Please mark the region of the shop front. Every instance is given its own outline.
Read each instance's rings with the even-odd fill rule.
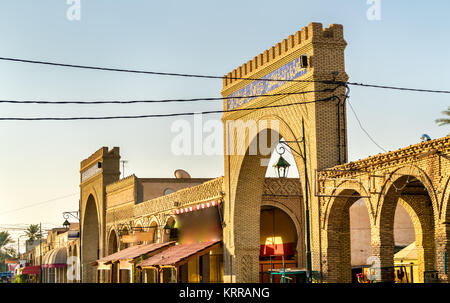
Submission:
[[[43,269],[43,282],[48,283],[67,283],[67,249],[65,246],[60,248],[56,248],[51,250],[44,256],[42,265]]]
[[[140,283],[141,281],[140,273],[136,269],[135,264],[167,249],[175,244],[175,242],[171,242],[159,243],[143,244],[129,247],[100,259],[90,264],[97,267],[97,282],[104,283]]]
[[[25,283],[38,283],[39,281],[39,277],[41,269],[41,267],[39,266],[27,266],[23,268],[21,272],[22,277],[22,281]]]
[[[216,283],[223,282],[223,260],[222,249],[220,240],[215,241],[197,242],[186,244],[182,244],[176,245],[137,264],[137,266],[141,271],[142,281],[145,283]]]

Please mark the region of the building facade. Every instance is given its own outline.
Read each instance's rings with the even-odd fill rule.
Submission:
[[[164,179],[143,179],[133,176],[120,180],[120,148],[102,148],[81,162],[80,197],[83,282],[105,281],[107,275],[91,264],[121,250],[132,253],[129,248],[175,240],[179,244],[160,252],[173,261],[169,264],[157,262],[153,256],[146,255],[147,260],[126,259],[136,273],[148,270],[157,271],[151,279],[159,281],[200,281],[198,277],[208,275],[205,255],[220,255],[219,270],[223,276],[219,281],[230,282],[265,282],[264,272],[274,263],[292,267],[305,267],[311,259],[312,269],[320,280],[327,282],[350,282],[352,269],[350,225],[350,209],[356,201],[362,201],[367,209],[370,253],[379,282],[393,279],[395,245],[394,230],[396,211],[399,204],[411,218],[418,255],[418,274],[421,280],[438,276],[438,281],[447,281],[448,219],[447,207],[450,194],[450,166],[449,161],[450,137],[417,144],[406,148],[347,164],[346,87],[347,76],[344,61],[345,42],[342,25],[331,25],[326,29],[319,23],[312,23],[240,66],[223,77],[224,112],[222,119],[224,126],[224,176],[212,180],[184,178]],[[282,138],[292,151],[300,178],[294,180],[266,178],[267,156],[273,152],[275,144],[261,150],[261,141],[278,143]],[[183,259],[171,258],[176,250],[182,250]],[[214,215],[206,216],[206,208],[214,209]],[[153,248],[146,246],[146,254],[150,254]],[[208,222],[207,228],[202,228],[203,221]],[[186,269],[185,262],[194,264]],[[177,238],[173,232],[174,228],[178,230]],[[216,240],[220,243],[217,251]]]

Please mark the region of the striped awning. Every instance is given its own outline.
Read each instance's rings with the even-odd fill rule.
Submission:
[[[51,250],[44,256],[43,260],[42,267],[47,268],[58,268],[67,267],[67,248],[65,247],[61,247],[63,248],[59,248]]]
[[[220,246],[221,242],[220,240],[216,240],[216,241],[198,242],[187,244],[181,244],[173,246],[139,263],[137,266],[143,268],[149,268],[157,266],[180,266],[188,262],[191,258],[205,254],[214,249]]]
[[[101,263],[105,263],[105,264],[117,261],[126,260],[132,260],[144,255],[162,250],[167,248],[175,244],[174,240],[169,242],[145,244],[133,246],[114,253],[91,263],[91,265],[96,266]]]
[[[24,275],[26,274],[29,275],[39,275],[40,273],[40,266],[28,266],[24,268],[21,273]]]
[[[174,212],[176,215],[190,212],[207,208],[217,206],[220,202],[220,200],[214,200],[207,202],[203,202],[195,205],[189,206],[182,208],[176,209]]]

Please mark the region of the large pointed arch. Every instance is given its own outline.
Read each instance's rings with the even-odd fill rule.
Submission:
[[[93,194],[90,194],[86,202],[85,207],[83,214],[82,231],[82,250],[83,278],[83,282],[96,282],[96,271],[90,264],[98,259],[99,259],[100,239],[100,233],[99,216],[97,208],[97,204]]]

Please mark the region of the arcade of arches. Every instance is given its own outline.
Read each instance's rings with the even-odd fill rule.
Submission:
[[[389,281],[398,278],[395,260],[399,246],[415,243],[416,261],[415,281],[448,281],[447,269],[450,265],[447,256],[450,243],[450,214],[448,202],[450,195],[450,136],[420,143],[394,151],[347,163],[347,139],[345,88],[341,83],[347,81],[344,60],[345,42],[342,25],[331,25],[324,29],[321,23],[312,23],[237,68],[223,78],[224,114],[224,176],[213,179],[196,179],[184,174],[171,178],[139,178],[134,175],[120,179],[120,156],[118,146],[110,150],[103,147],[81,162],[81,205],[83,282],[95,281],[95,270],[88,264],[115,251],[125,249],[124,239],[130,247],[141,243],[158,243],[181,240],[173,230],[183,231],[184,226],[177,226],[178,218],[197,212],[200,217],[204,208],[212,208],[217,225],[205,227],[209,234],[198,241],[220,241],[221,249],[215,251],[216,267],[207,272],[221,277],[214,281],[235,282],[267,281],[267,265],[304,268],[306,264],[306,218],[309,219],[312,268],[323,282],[352,282],[352,266],[369,256],[366,265],[372,266],[371,280]],[[299,178],[266,178],[267,158],[274,150],[279,138],[284,138],[291,149]],[[188,263],[186,281],[198,281],[200,261]],[[257,93],[271,95],[267,97],[247,97]],[[202,254],[212,256],[212,250]],[[310,214],[306,217],[306,205]],[[362,259],[358,251],[365,253]],[[276,82],[280,80],[301,80]]]

